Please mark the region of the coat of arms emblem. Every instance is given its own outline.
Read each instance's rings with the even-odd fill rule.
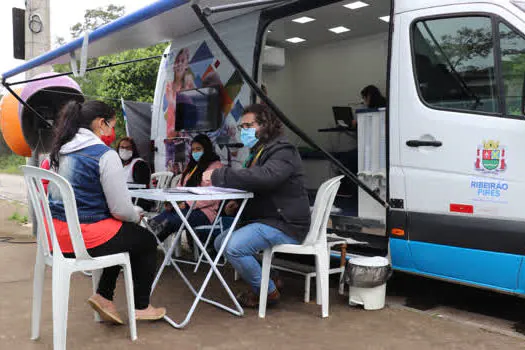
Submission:
[[[504,146],[501,146],[499,141],[489,140],[483,142],[483,144],[478,146],[477,151],[477,155],[475,165],[475,169],[482,172],[491,172],[496,173],[505,171],[507,167],[506,160],[506,150]]]

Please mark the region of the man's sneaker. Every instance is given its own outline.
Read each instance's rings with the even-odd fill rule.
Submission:
[[[238,302],[244,307],[251,308],[257,308],[259,305],[259,295],[257,295],[250,290],[240,294],[237,297]],[[267,306],[271,306],[277,304],[280,299],[280,293],[276,288],[274,291],[268,294],[267,299]]]

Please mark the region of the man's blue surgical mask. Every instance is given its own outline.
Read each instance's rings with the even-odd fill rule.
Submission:
[[[204,153],[205,152],[199,151],[197,152],[192,152],[192,156],[195,161],[198,162]]]
[[[259,141],[257,137],[256,136],[256,128],[250,128],[244,129],[245,128],[241,129],[240,139],[242,143],[243,143],[245,147],[252,148]]]

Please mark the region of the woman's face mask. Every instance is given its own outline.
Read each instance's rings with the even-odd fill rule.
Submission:
[[[201,158],[203,156],[204,152],[200,151],[195,151],[197,152],[192,152],[192,156],[195,161],[198,162]]]
[[[119,148],[118,153],[119,153],[119,157],[124,161],[127,161],[132,158],[133,152],[130,150],[125,149],[123,148]]]
[[[100,138],[104,144],[105,144],[109,147],[115,140],[116,139],[115,126],[111,126],[111,123],[107,120],[103,120],[104,124],[111,129],[111,131],[109,135],[106,135],[104,131],[103,131],[101,136],[100,137]]]
[[[112,133],[109,135],[103,135],[100,137],[103,143],[104,142],[108,147],[115,141],[116,137],[115,129],[113,127],[112,129]]]
[[[193,159],[197,162],[200,160],[204,153],[204,149],[203,145],[196,141],[193,141],[191,145],[191,155]]]

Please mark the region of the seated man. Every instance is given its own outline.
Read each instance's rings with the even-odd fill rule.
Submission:
[[[247,307],[257,307],[261,278],[261,267],[255,257],[258,252],[278,244],[300,244],[304,239],[310,226],[310,216],[308,195],[305,186],[305,178],[298,150],[286,140],[283,134],[283,125],[266,105],[256,104],[245,108],[240,124],[241,134],[241,142],[250,149],[250,155],[243,169],[222,168],[203,173],[203,180],[210,179],[214,186],[233,188],[254,192],[254,198],[248,201],[242,217],[242,227],[233,232],[232,236],[225,249],[225,256],[242,278],[251,286],[251,290],[238,296],[239,303]],[[276,303],[281,296],[274,282],[270,280],[268,292],[268,304]],[[238,208],[238,204],[232,201],[227,204],[226,212],[229,216]],[[221,246],[226,232],[216,238],[215,245],[217,252]]]

